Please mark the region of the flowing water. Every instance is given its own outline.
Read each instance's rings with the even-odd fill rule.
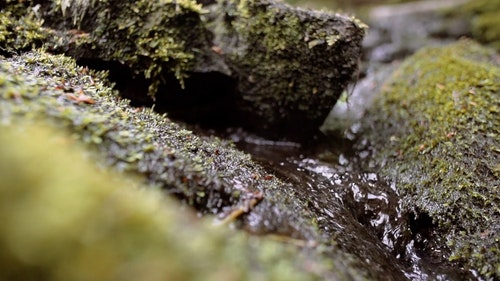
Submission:
[[[297,143],[284,141],[271,141],[250,135],[241,130],[234,130],[225,136],[233,140],[238,148],[252,155],[253,159],[284,181],[292,183],[300,197],[308,202],[308,208],[317,215],[317,225],[326,236],[332,238],[335,244],[345,251],[366,259],[366,266],[380,267],[380,271],[387,272],[388,280],[400,280],[405,277],[409,280],[470,280],[474,278],[471,274],[448,264],[439,250],[425,251],[425,239],[430,238],[421,231],[427,222],[425,218],[417,221],[411,214],[405,213],[401,210],[397,186],[380,178],[375,169],[371,171],[363,169],[361,163],[369,161],[371,152],[368,144],[354,140],[354,134],[350,138],[329,136],[305,146]]]

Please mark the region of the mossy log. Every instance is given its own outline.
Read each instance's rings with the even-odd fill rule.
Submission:
[[[381,165],[380,172],[395,184],[402,197],[403,209],[413,214],[413,237],[417,246],[431,256],[438,255],[460,264],[489,280],[497,280],[500,276],[499,234],[500,230],[500,129],[500,71],[498,54],[471,41],[462,41],[445,47],[425,48],[405,61],[385,83],[373,106],[365,116],[366,136],[371,142],[375,151],[375,156],[371,162],[372,166]]]
[[[147,102],[153,97],[158,108],[175,109],[178,114],[200,120],[222,114],[224,118],[239,118],[240,124],[274,137],[289,135],[305,138],[319,127],[356,71],[361,49],[360,45],[366,27],[356,19],[338,14],[310,11],[292,7],[273,0],[240,0],[220,1],[204,8],[192,0],[170,1],[109,1],[26,1],[21,5],[15,1],[8,1],[5,18],[18,20],[11,28],[16,29],[20,18],[43,21],[42,35],[35,39],[48,50],[67,54],[82,62],[120,70],[116,83],[126,83],[130,78],[136,80],[123,87],[129,90],[126,96],[137,101]],[[0,49],[13,50],[12,42],[0,39]],[[217,80],[213,89],[203,84],[208,84],[211,79]],[[10,37],[8,28],[2,36]]]

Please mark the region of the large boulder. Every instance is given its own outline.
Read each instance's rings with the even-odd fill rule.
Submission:
[[[278,1],[267,0],[261,1],[243,1],[222,1],[217,16],[211,29],[214,35],[213,45],[220,47],[224,60],[231,70],[233,76],[237,81],[236,89],[239,94],[236,103],[251,127],[262,132],[272,132],[271,136],[292,135],[308,138],[307,134],[318,128],[322,123],[342,92],[355,74],[361,50],[360,46],[365,26],[356,19],[338,14],[310,11],[292,7]]]

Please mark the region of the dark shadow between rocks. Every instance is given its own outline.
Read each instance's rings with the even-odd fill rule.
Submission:
[[[235,80],[223,74],[216,72],[210,72],[206,73],[192,73],[184,82],[184,87],[183,89],[174,77],[169,78],[163,86],[159,90],[155,98],[155,110],[163,113],[167,113],[170,118],[184,122],[193,125],[198,125],[206,129],[214,129],[218,130],[233,126],[237,126],[243,122],[236,105],[237,94],[235,89],[236,85]]]
[[[289,119],[278,122],[271,128],[267,126],[269,122],[256,115],[246,108],[240,94],[237,90],[237,81],[231,77],[218,72],[190,73],[189,77],[185,78],[183,87],[172,74],[164,75],[164,79],[155,95],[154,99],[147,93],[152,81],[139,74],[134,73],[131,69],[116,61],[109,62],[100,60],[80,59],[78,64],[97,70],[105,70],[109,72],[109,78],[115,85],[115,89],[119,91],[121,97],[130,100],[131,105],[137,107],[153,107],[158,113],[166,113],[169,118],[177,122],[181,122],[198,133],[205,134],[214,134],[224,138],[237,128],[242,128],[249,134],[253,134],[258,138],[264,138],[276,141],[292,141],[309,146],[324,138],[319,129],[314,130],[302,127],[300,117],[296,120]]]
[[[235,80],[223,74],[217,72],[197,73],[192,73],[184,80],[184,88],[173,75],[166,75],[154,98],[148,95],[148,88],[151,82],[142,75],[135,74],[128,68],[118,62],[108,62],[97,60],[81,60],[77,63],[98,70],[109,70],[109,77],[122,97],[130,100],[133,107],[154,107],[155,111],[167,114],[170,119],[191,125],[196,125],[203,129],[224,130],[229,127],[240,126],[245,123],[237,109],[236,100],[237,96],[235,88],[237,84]]]
[[[410,214],[409,219],[409,225],[414,243],[415,248],[420,257],[425,257],[426,263],[435,264],[445,264],[448,262],[443,258],[449,250],[448,250],[444,241],[439,241],[439,237],[436,231],[437,226],[433,222],[431,217],[426,212],[421,212],[417,214]]]

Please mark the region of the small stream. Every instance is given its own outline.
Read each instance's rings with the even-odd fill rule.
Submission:
[[[261,164],[273,174],[283,180],[292,184],[301,198],[307,202],[307,208],[317,215],[317,226],[323,234],[344,251],[365,259],[365,266],[381,267],[376,271],[386,272],[389,280],[400,280],[405,277],[409,280],[475,280],[473,275],[449,264],[439,253],[439,248],[428,252],[423,245],[427,237],[423,237],[422,230],[426,223],[425,219],[417,221],[411,214],[402,212],[396,185],[382,180],[376,172],[363,170],[361,163],[370,159],[371,152],[367,143],[356,141],[353,133],[350,138],[335,136],[325,136],[311,144],[303,145],[294,142],[265,140],[239,129],[230,131],[223,137],[232,139],[239,149],[249,153],[255,161]]]

